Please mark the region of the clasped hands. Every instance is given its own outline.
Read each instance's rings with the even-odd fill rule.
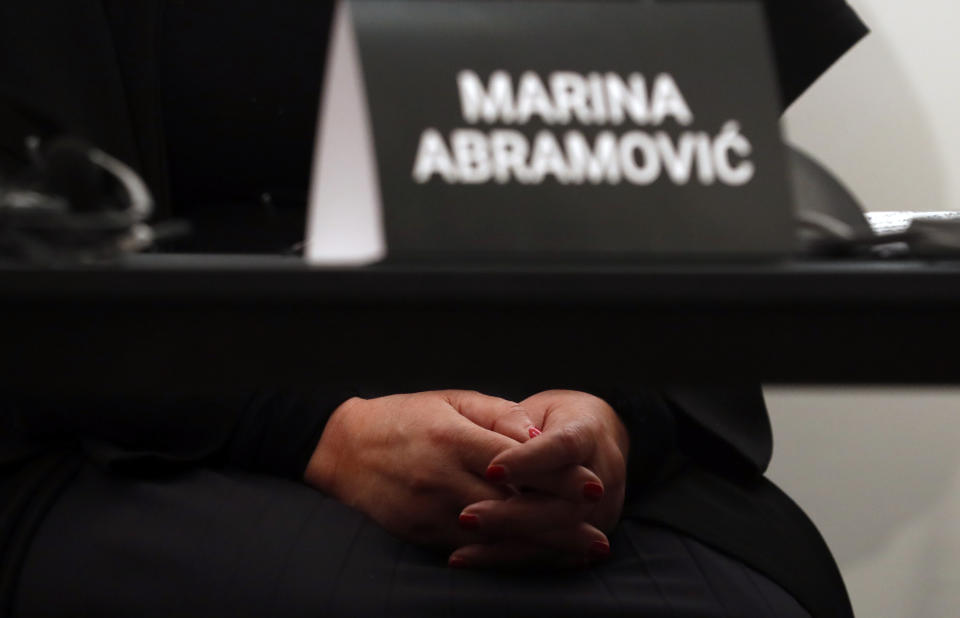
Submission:
[[[618,522],[623,504],[629,442],[626,430],[614,411],[603,399],[578,391],[544,391],[517,403],[471,391],[449,390],[348,400],[332,414],[304,474],[306,482],[371,517],[387,530],[411,542],[453,551],[448,560],[452,566],[472,567],[505,566],[536,563],[573,566],[604,558],[610,550],[606,533]]]

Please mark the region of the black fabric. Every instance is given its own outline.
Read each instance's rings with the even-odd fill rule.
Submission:
[[[68,450],[83,452],[87,458],[109,469],[124,473],[167,473],[178,468],[201,464],[227,466],[300,480],[329,415],[340,404],[357,393],[354,388],[331,385],[308,392],[285,392],[239,390],[214,396],[178,392],[175,386],[163,393],[146,393],[139,397],[86,396],[82,393],[33,394],[6,394],[0,402],[1,426],[7,436],[19,436],[21,444],[55,445]]]
[[[868,33],[868,29],[849,5],[842,1],[832,0],[766,0],[766,4],[783,101],[785,110],[795,101],[841,56],[855,43]]]
[[[0,616],[7,616],[15,595],[21,565],[43,515],[85,462],[94,462],[103,469],[119,476],[163,478],[201,465],[255,471],[299,482],[331,412],[341,403],[357,393],[353,388],[330,385],[312,392],[285,393],[237,391],[214,398],[174,392],[144,394],[142,399],[87,397],[82,393],[15,393],[0,390],[0,570]]]
[[[176,56],[163,56],[164,25],[176,27],[171,16],[164,22],[163,0],[76,2],[72,0],[3,0],[0,9],[0,175],[14,173],[25,161],[23,146],[26,135],[48,136],[67,131],[85,138],[141,170],[158,199],[161,217],[177,213],[182,203],[171,195],[170,153],[183,153],[187,143],[168,144],[165,123],[171,122],[175,135],[190,135],[192,119],[180,115],[190,102],[176,99],[190,86],[184,81],[170,92],[168,79],[180,78],[165,62],[176,62]],[[727,389],[726,394],[695,389],[667,389],[662,395],[631,386],[618,396],[616,406],[630,428],[635,447],[630,469],[646,496],[634,516],[671,525],[748,562],[779,581],[818,616],[849,616],[845,591],[822,540],[795,505],[759,478],[769,461],[772,444],[759,387]],[[42,426],[27,418],[24,429],[37,441],[11,440],[12,399],[5,395],[0,425],[0,486],[4,500],[0,507],[0,613],[9,608],[20,564],[45,510],[90,457],[120,475],[155,475],[202,465],[225,467],[239,462],[262,472],[297,478],[310,444],[322,432],[323,421],[344,394],[334,389],[320,393],[318,401],[266,399],[254,404],[223,401],[197,408],[187,400],[164,406],[161,402],[101,402],[85,408],[74,405],[52,410],[42,402],[27,403],[26,411],[57,420]],[[785,104],[789,103],[866,31],[856,16],[842,0],[767,0]],[[179,435],[172,421],[131,428],[125,417],[78,427],[83,411],[150,412],[128,417],[140,421],[191,409]],[[269,135],[281,117],[273,106],[247,108],[244,123],[262,120],[261,134]],[[195,195],[232,197],[235,178],[227,175]],[[297,196],[306,180],[281,175],[272,193]],[[197,107],[209,110],[237,93],[224,84]],[[182,167],[174,171],[178,192],[199,182],[196,170]],[[306,126],[288,152],[309,152],[313,125]],[[275,60],[304,42],[293,37],[285,49],[286,38],[275,39]],[[257,147],[244,141],[245,127],[237,127],[237,152]],[[289,210],[291,220],[303,221],[302,203]],[[216,218],[230,218],[232,210],[207,210]],[[758,525],[774,511],[776,526]],[[254,13],[237,11],[230,19],[252,18]],[[312,66],[303,79],[321,81]],[[214,144],[205,159],[225,151]],[[706,469],[710,474],[687,476],[689,470]],[[240,159],[212,162],[219,166],[234,165]],[[312,58],[326,43],[318,37]],[[319,92],[304,106],[315,108]],[[199,420],[201,428],[190,435],[192,423]],[[68,410],[79,417],[56,416]],[[183,203],[199,213],[199,204]]]
[[[49,508],[56,502],[62,490],[74,477],[83,463],[81,458],[43,449],[34,449],[26,445],[13,441],[11,435],[1,435],[0,440],[0,616],[8,616],[20,581],[20,566],[31,548],[34,537]]]
[[[44,512],[64,487],[69,490],[73,472],[89,461],[110,479],[146,480],[166,486],[199,467],[253,471],[298,482],[331,410],[358,390],[329,386],[314,393],[257,394],[233,393],[214,398],[191,394],[154,393],[140,399],[100,397],[86,398],[80,393],[53,395],[5,395],[0,412],[2,435],[15,438],[0,453],[9,467],[1,478],[10,501],[0,515],[6,539],[16,551],[4,552],[1,572],[12,587]],[[740,559],[800,599],[802,605],[817,616],[850,616],[849,605],[841,580],[825,544],[800,509],[750,466],[728,467],[729,447],[721,442],[697,444],[691,452],[677,421],[685,416],[654,389],[637,388],[597,391],[615,406],[630,431],[632,453],[628,463],[629,503],[624,513],[635,519],[670,527]],[[732,406],[722,412],[714,405],[715,414],[758,413],[753,389],[742,389],[739,399],[729,390],[716,401]],[[94,496],[83,496],[92,518],[101,502]],[[165,525],[171,529],[191,526],[168,518]],[[15,589],[6,590],[5,603],[16,602]],[[378,396],[376,389],[363,389],[362,396]],[[272,538],[271,526],[264,525],[263,538]],[[104,573],[110,563],[98,564],[94,572]],[[279,496],[263,495],[260,499],[271,503]],[[520,400],[523,393],[500,393]],[[165,515],[153,524],[162,528]]]
[[[681,413],[678,418],[682,426],[679,432],[683,441],[681,448],[706,465],[712,466],[722,465],[727,472],[751,475],[765,472],[772,458],[773,442],[772,430],[760,385],[699,385],[695,388],[675,386],[663,389],[664,397],[668,405]],[[683,410],[698,410],[692,415],[683,414]]]
[[[718,474],[695,463],[691,458],[681,455],[670,477],[638,495],[625,509],[624,517],[653,523],[693,534],[699,540],[742,561],[792,592],[814,616],[853,616],[846,592],[833,586],[842,581],[838,568],[820,533],[799,507],[769,480],[761,476],[733,478]]]
[[[590,570],[482,572],[447,568],[445,556],[400,542],[357,512],[306,487],[275,478],[201,469],[159,481],[122,478],[87,465],[44,521],[23,571],[23,583],[15,610],[17,615],[152,616],[548,616],[745,617],[809,618],[810,614],[780,587],[753,570],[684,535],[626,518],[611,535],[611,560]]]

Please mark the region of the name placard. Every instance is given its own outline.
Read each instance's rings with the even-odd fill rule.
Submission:
[[[387,254],[402,258],[576,258],[782,255],[791,249],[792,213],[778,126],[777,92],[762,6],[755,2],[547,1],[516,2],[363,0],[339,5],[319,133],[311,211],[308,255],[315,261],[336,261],[336,250],[348,261],[371,261]]]

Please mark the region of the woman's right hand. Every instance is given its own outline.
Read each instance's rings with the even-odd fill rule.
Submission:
[[[607,402],[590,394],[574,391],[555,390],[539,393],[517,404],[539,429],[538,436],[501,453],[492,461],[487,473],[488,478],[529,489],[506,500],[492,500],[471,505],[462,513],[476,521],[474,528],[487,535],[486,542],[460,548],[451,555],[450,561],[462,566],[477,567],[549,563],[556,565],[576,565],[604,558],[611,551],[605,532],[612,529],[620,519],[624,499],[629,437],[617,414]],[[477,418],[475,422],[490,423],[491,419]],[[504,542],[507,533],[515,537]]]
[[[518,444],[517,440],[479,426],[468,419],[480,410],[485,414],[507,414],[516,403],[470,391],[438,391],[388,396],[369,400],[354,398],[340,405],[330,418],[304,474],[307,483],[368,515],[387,530],[413,543],[450,549],[483,541],[477,533],[463,528],[458,522],[458,515],[468,504],[507,497],[513,494],[512,489],[487,482],[483,477],[491,460],[504,451]]]

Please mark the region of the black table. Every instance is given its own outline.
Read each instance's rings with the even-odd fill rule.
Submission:
[[[108,268],[0,269],[3,327],[2,383],[27,388],[141,389],[178,381],[214,389],[233,384],[305,385],[318,380],[390,376],[400,383],[426,383],[465,387],[481,380],[517,377],[562,387],[598,380],[643,382],[758,380],[768,383],[947,383],[960,379],[954,351],[960,348],[960,262],[790,262],[758,264],[538,265],[527,266],[386,264],[362,269],[311,268],[294,258],[143,256]]]

